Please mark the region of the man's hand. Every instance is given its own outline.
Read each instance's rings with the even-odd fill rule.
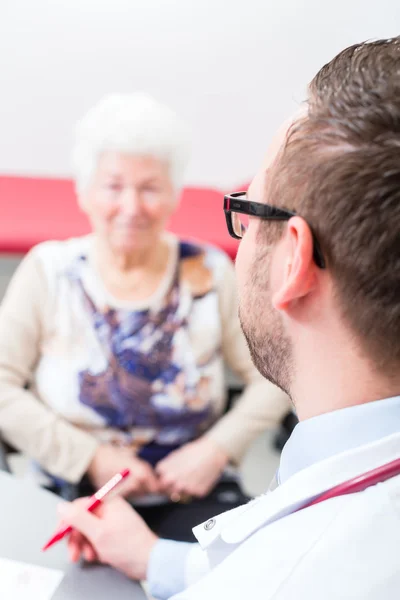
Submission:
[[[171,453],[156,465],[156,472],[160,479],[160,488],[166,493],[172,497],[183,493],[198,497],[204,497],[210,492],[220,476],[229,459],[225,452],[221,449],[208,438],[204,437],[188,444]]]
[[[91,482],[96,489],[98,489],[108,482],[111,477],[126,468],[130,469],[130,475],[121,485],[121,494],[125,496],[137,496],[149,493],[157,493],[159,490],[159,484],[155,472],[149,464],[142,460],[134,456],[132,450],[125,448],[121,448],[110,445],[100,445],[90,465],[87,473]]]
[[[158,538],[148,527],[142,519],[126,501],[117,497],[100,505],[94,514],[87,511],[88,499],[80,499],[70,504],[66,503],[60,505],[58,511],[63,523],[71,525],[74,529],[71,533],[68,542],[68,550],[71,561],[76,562],[82,557],[89,562],[98,561],[110,565],[124,573],[129,577],[136,580],[145,579],[151,551]]]

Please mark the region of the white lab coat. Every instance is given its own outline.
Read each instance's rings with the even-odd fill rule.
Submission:
[[[400,433],[320,462],[296,474],[274,491],[260,497],[246,505],[223,514],[195,528],[194,532],[202,547],[207,553],[211,571],[173,599],[176,600],[312,600],[400,600],[400,475],[359,493],[335,498],[309,508],[294,512],[299,507],[326,490],[344,481],[400,457]]]

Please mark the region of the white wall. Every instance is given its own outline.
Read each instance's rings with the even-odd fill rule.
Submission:
[[[251,176],[259,163],[273,131],[303,97],[305,84],[319,67],[344,46],[365,39],[399,34],[400,12],[399,0],[307,0],[125,0],[0,0],[0,169],[1,173],[68,175],[72,128],[76,119],[104,94],[113,91],[147,90],[179,111],[193,125],[194,153],[186,181],[229,188]]]

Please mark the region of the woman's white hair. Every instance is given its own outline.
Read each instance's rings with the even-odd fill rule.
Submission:
[[[140,156],[152,156],[168,163],[172,182],[177,190],[182,186],[184,171],[188,161],[190,145],[188,127],[169,107],[159,103],[150,96],[143,93],[132,93],[130,94],[115,94],[106,96],[92,108],[88,112],[76,125],[75,144],[72,157],[76,189],[79,195],[86,190],[95,172],[99,155],[107,151],[115,151]]]

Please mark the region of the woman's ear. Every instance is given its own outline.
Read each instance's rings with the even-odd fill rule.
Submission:
[[[83,192],[76,189],[76,194],[77,202],[79,207],[83,212],[87,213],[88,209],[89,201],[87,192]]]
[[[170,207],[168,214],[168,218],[172,216],[179,208],[182,198],[183,190],[184,189],[180,188],[179,189],[175,189],[173,190],[173,194],[171,198]]]

